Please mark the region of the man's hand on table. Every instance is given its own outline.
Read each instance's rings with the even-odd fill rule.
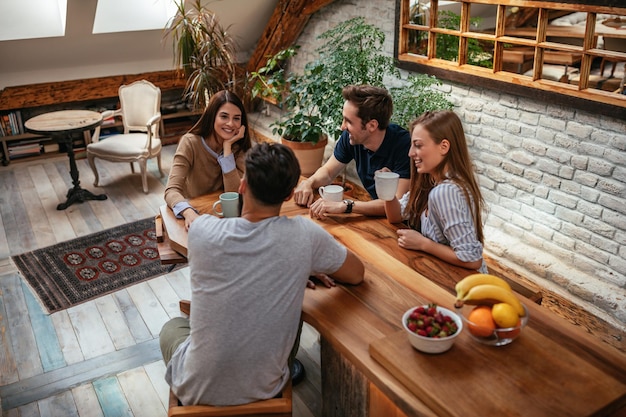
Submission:
[[[310,216],[315,219],[324,220],[327,214],[341,214],[346,212],[346,205],[343,201],[339,202],[334,202],[325,200],[321,198],[313,203],[310,207]]]
[[[307,181],[301,181],[297,186],[294,191],[294,200],[296,204],[306,207],[310,207],[310,206],[314,199],[314,192],[309,182]]]
[[[316,287],[316,281],[318,281],[326,287],[329,288],[335,287],[336,285],[335,281],[332,278],[325,274],[317,274],[310,277],[307,283],[307,287],[313,289],[317,288]]]

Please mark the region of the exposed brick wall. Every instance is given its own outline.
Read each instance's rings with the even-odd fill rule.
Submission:
[[[484,195],[489,207],[486,223],[486,252],[492,257],[510,266],[545,288],[558,292],[590,312],[624,330],[626,325],[626,126],[623,121],[539,102],[490,90],[446,82],[441,89],[449,93],[464,124]],[[386,34],[385,50],[393,55],[395,0],[338,0],[313,16],[297,42],[302,47],[292,66],[292,70],[300,72],[306,62],[314,58],[317,36],[340,22],[356,16],[365,16],[367,21],[381,28]]]

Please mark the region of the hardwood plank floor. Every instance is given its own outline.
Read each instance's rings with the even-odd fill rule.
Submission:
[[[15,162],[0,168],[0,404],[3,417],[25,416],[40,417],[58,416],[101,417],[152,417],[167,414],[168,387],[163,378],[165,371],[158,344],[158,334],[165,321],[180,314],[177,300],[190,297],[188,267],[181,268],[167,274],[51,315],[47,314],[15,268],[11,256],[82,236],[104,229],[155,215],[163,201],[163,191],[176,145],[164,146],[162,164],[165,177],[159,178],[156,160],[148,162],[149,195],[142,192],[140,174],[130,174],[130,165],[97,160],[101,187],[93,187],[93,175],[85,158],[77,161],[81,186],[97,194],[106,193],[107,200],[75,204],[62,211],[55,210],[58,203],[64,202],[71,183],[67,158],[63,156],[33,161]],[[298,357],[306,367],[306,380],[294,388],[294,417],[317,417],[321,415],[319,338],[316,331],[305,323]]]

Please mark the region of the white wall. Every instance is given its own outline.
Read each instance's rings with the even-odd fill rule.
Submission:
[[[626,130],[624,121],[600,116],[476,87],[445,82],[442,89],[449,92],[464,125],[479,175],[480,184],[489,207],[486,223],[486,252],[542,286],[562,295],[619,328],[626,330]],[[314,15],[298,41],[302,47],[293,65],[294,70],[301,71],[305,63],[314,57],[317,36],[339,23],[356,16],[365,16],[367,21],[383,29],[387,36],[384,50],[393,55],[395,0],[337,0],[331,5]]]
[[[66,36],[60,37],[7,41],[0,41],[0,88],[46,82],[61,81],[166,70],[173,69],[172,39],[163,39],[164,30],[156,30],[98,34],[91,34],[96,7],[96,0],[68,0]],[[258,40],[268,21],[278,0],[230,0],[226,1],[204,0],[208,8],[214,11],[218,16],[223,27],[229,31],[239,46],[239,62],[246,62],[254,49]]]

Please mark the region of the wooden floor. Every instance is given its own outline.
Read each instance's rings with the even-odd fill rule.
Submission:
[[[67,158],[62,157],[15,163],[0,168],[0,400],[3,416],[153,417],[166,415],[168,387],[164,379],[165,368],[160,355],[158,337],[161,327],[168,319],[179,315],[178,299],[189,298],[189,275],[187,267],[51,315],[47,315],[12,263],[11,256],[154,215],[163,202],[165,178],[159,179],[155,161],[149,163],[149,194],[142,193],[140,174],[130,174],[129,164],[98,162],[101,188],[92,187],[93,175],[85,159],[77,161],[82,187],[108,196],[107,200],[76,204],[63,211],[56,211],[57,204],[64,201],[71,184]],[[319,335],[305,323],[298,357],[306,367],[307,379],[294,388],[294,416],[320,416]],[[163,150],[163,168],[166,176],[176,145],[169,145]]]

